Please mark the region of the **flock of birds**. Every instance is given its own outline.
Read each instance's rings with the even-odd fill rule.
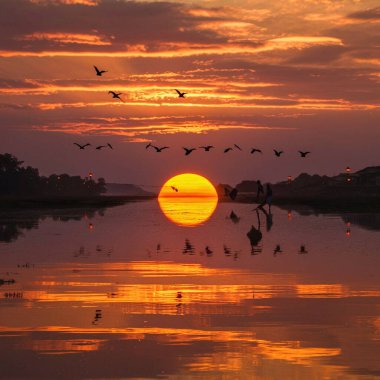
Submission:
[[[206,146],[194,147],[183,147],[184,152],[185,156],[189,156],[193,152],[198,149],[202,149],[206,152],[210,152],[211,150],[216,148],[212,145],[204,145]],[[158,154],[171,147],[165,146],[159,147],[150,143],[146,145],[146,149],[150,148],[155,150]],[[237,144],[233,144],[233,146],[225,147],[222,153],[227,153],[231,151],[236,150],[242,151],[243,149]],[[113,99],[117,99],[124,102],[121,95],[125,95],[122,92],[110,91],[107,93],[111,95]],[[94,65],[94,68],[97,76],[101,77],[101,76],[109,71],[103,70]],[[92,145],[89,143],[82,145],[78,143],[74,143],[80,150],[84,150],[88,146]],[[183,92],[177,89],[173,89],[178,95],[179,98],[185,98],[186,92]],[[298,151],[301,158],[306,158],[311,152],[309,151]],[[284,151],[275,149],[273,149],[274,155],[280,158]],[[257,148],[251,148],[250,153],[252,154],[256,153],[263,154],[262,150]],[[100,150],[106,147],[113,148],[109,143],[106,145],[101,145],[96,147],[95,149]]]
[[[121,102],[125,102],[124,101],[121,96],[121,95],[125,95],[122,92],[110,91],[107,93],[113,96],[111,98],[120,100]],[[101,76],[109,71],[106,70],[102,70],[98,68],[98,67],[94,65],[94,68],[97,76],[101,77]],[[185,98],[186,92],[183,92],[177,89],[174,89],[178,95],[179,98]]]
[[[212,151],[210,150],[216,148],[210,144],[205,146],[187,148],[189,147],[182,147],[186,156],[190,155],[194,151],[198,149],[202,149],[206,152]],[[167,149],[171,148],[168,146],[164,146],[160,147],[153,145],[151,142],[146,145],[146,149],[153,148],[158,154]],[[233,144],[235,145],[224,148],[223,153],[227,153],[233,150],[244,151],[238,144]],[[310,151],[298,151],[299,155],[303,158],[307,157],[307,155],[311,153]],[[250,151],[251,154],[258,153],[263,154],[262,150],[257,148],[251,148]],[[285,151],[273,149],[273,151],[276,157],[280,157]]]
[[[210,145],[202,146],[197,148],[195,147],[189,148],[185,147],[181,148],[184,150],[185,156],[189,155],[194,151],[198,149],[202,149],[206,152],[208,152],[216,147]],[[156,146],[150,142],[146,145],[145,149],[150,149],[148,148],[154,149],[158,154],[165,150],[171,148],[168,146],[164,146],[160,147]],[[224,148],[223,153],[227,153],[235,149],[235,150],[244,151],[238,144],[234,144],[233,147],[228,147]],[[87,146],[93,146],[89,143],[81,144],[74,142],[73,144],[77,146],[80,150],[84,150]],[[113,147],[109,142],[105,145],[100,145],[95,147],[96,150],[100,150],[104,148],[108,148],[113,149]],[[298,151],[301,158],[305,158],[309,154],[312,152],[308,151]],[[280,157],[285,152],[280,150],[272,149],[276,157]],[[258,153],[263,154],[262,150],[257,148],[251,148],[250,152],[251,154]]]
[[[181,253],[184,255],[196,255],[197,251],[194,245],[190,241],[189,239],[185,239],[185,243]],[[223,252],[226,257],[233,257],[235,261],[238,259],[241,252],[241,250],[235,250],[225,244],[223,246]],[[202,256],[207,255],[205,256],[212,257],[214,254],[214,249],[207,244],[204,249],[199,251],[199,255]],[[251,254],[256,255],[262,252],[262,246],[256,244],[252,247]],[[273,250],[273,255],[275,256],[278,254],[285,253],[280,244],[277,244]],[[297,252],[299,254],[307,254],[308,252],[305,245],[301,244]],[[162,250],[161,244],[157,244],[156,254],[161,254]],[[163,252],[169,252],[168,250]]]
[[[104,148],[114,149],[113,148],[113,146],[109,143],[105,144],[107,145],[99,145],[95,147],[96,150],[100,150]],[[84,150],[87,146],[91,146],[91,144],[89,143],[85,143],[87,144],[82,145],[78,143],[72,143],[77,146],[80,150]]]

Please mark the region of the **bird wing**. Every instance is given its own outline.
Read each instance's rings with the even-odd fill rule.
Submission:
[[[181,95],[181,92],[177,89],[174,90],[179,94],[177,95]]]
[[[77,143],[74,142],[73,144],[79,147],[81,147],[81,145]]]
[[[89,143],[87,143],[82,147],[91,146],[91,144]]]
[[[240,150],[242,150],[240,146],[236,144],[233,145]]]
[[[97,74],[98,73],[100,72],[98,68],[94,65],[95,66],[93,66]]]
[[[109,91],[108,93],[114,95],[115,95],[117,94],[113,91]]]
[[[110,143],[106,144],[112,149],[113,149],[112,145]]]

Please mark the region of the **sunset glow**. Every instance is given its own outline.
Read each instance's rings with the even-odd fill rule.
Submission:
[[[305,2],[199,0],[188,2],[183,0],[157,1],[45,0],[5,1],[0,2],[1,23],[0,60],[1,76],[0,81],[1,149],[17,152],[24,146],[21,159],[47,173],[58,169],[78,174],[88,171],[88,165],[100,155],[84,159],[66,148],[74,138],[95,144],[105,138],[120,148],[119,156],[110,155],[98,162],[97,173],[109,181],[159,185],[159,180],[171,172],[206,170],[217,178],[220,166],[219,156],[211,153],[206,160],[192,158],[194,165],[184,167],[174,148],[166,153],[172,159],[163,163],[163,156],[147,155],[143,143],[148,142],[179,147],[184,143],[196,146],[212,144],[222,147],[230,142],[231,136],[247,150],[253,141],[266,152],[279,143],[285,151],[305,149],[323,153],[319,159],[308,161],[308,167],[294,155],[286,155],[282,165],[269,170],[274,162],[266,155],[245,165],[245,155],[233,155],[234,165],[225,166],[220,181],[226,183],[247,178],[252,169],[260,179],[282,181],[291,166],[294,176],[305,171],[330,175],[337,173],[345,162],[346,155],[358,146],[367,146],[351,159],[357,168],[373,165],[377,152],[379,108],[379,60],[378,56],[379,26],[378,0]],[[47,144],[55,155],[49,160],[40,158],[32,147]],[[108,96],[108,90],[123,92],[123,103]],[[135,160],[146,162],[147,171],[133,170]],[[93,64],[107,72],[101,77],[95,75]],[[178,99],[175,87],[187,93],[186,98]],[[345,144],[341,143],[342,132],[347,138]],[[60,20],[60,24],[50,24],[49,20]]]

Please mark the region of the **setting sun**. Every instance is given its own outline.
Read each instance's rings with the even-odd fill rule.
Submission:
[[[167,218],[176,224],[183,226],[196,226],[208,220],[216,208],[218,200],[218,196],[215,188],[210,181],[200,175],[189,173],[184,173],[171,178],[163,185],[159,194],[158,201],[161,209]]]

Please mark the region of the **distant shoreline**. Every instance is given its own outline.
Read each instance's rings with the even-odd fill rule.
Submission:
[[[348,196],[332,197],[300,197],[302,196],[286,197],[273,197],[272,205],[281,207],[282,208],[290,208],[309,207],[317,211],[324,212],[345,211],[380,212],[380,197],[352,197]],[[240,194],[240,198],[233,202],[226,198],[219,199],[220,202],[243,203],[253,204],[251,206],[257,206],[260,202],[257,203],[255,196],[246,194]]]
[[[91,197],[0,197],[0,209],[19,208],[33,209],[40,208],[98,208],[119,206],[131,202],[142,201],[156,198],[156,196],[95,196]]]
[[[103,208],[119,206],[127,203],[157,199],[157,195],[141,196],[104,196],[82,197],[0,197],[0,210],[9,209],[35,209],[54,208],[58,209],[77,208]],[[345,211],[380,212],[380,197],[355,197],[323,198],[295,197],[279,197],[273,199],[272,205],[287,208],[309,207],[317,211],[324,212]],[[255,201],[255,197],[250,194],[241,194],[235,202],[226,197],[219,197],[218,203],[245,203],[254,206],[259,205]]]

